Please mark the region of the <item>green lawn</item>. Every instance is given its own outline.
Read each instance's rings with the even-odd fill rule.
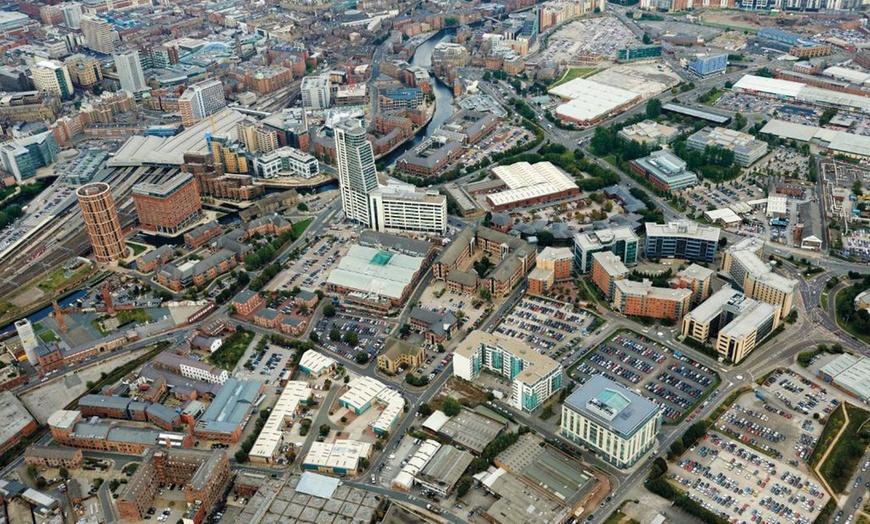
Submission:
[[[119,326],[123,326],[130,323],[135,322],[141,324],[149,322],[154,319],[143,309],[134,309],[132,310],[122,310],[117,312],[116,317],[119,323]]]
[[[868,444],[867,435],[862,433],[862,428],[870,417],[870,413],[864,410],[848,404],[844,404],[849,416],[849,422],[842,436],[836,443],[825,460],[820,466],[819,471],[835,492],[842,493],[847,489],[851,478],[863,456]],[[822,456],[828,447],[821,445],[825,442],[820,438],[820,444],[816,446],[813,456],[818,452]],[[837,434],[833,433],[828,435],[828,442]],[[825,437],[828,428],[826,424],[822,437]],[[840,427],[844,420],[840,419]],[[842,411],[839,407],[838,411]]]
[[[577,78],[585,78],[593,74],[599,70],[596,68],[569,68],[560,79],[555,82],[549,87],[551,89],[565,83]]]
[[[44,329],[46,330],[41,331],[38,335],[41,340],[46,343],[50,343],[59,341],[59,339],[55,333],[48,329]]]
[[[126,245],[132,249],[134,254],[132,255],[137,256],[143,252],[147,249],[147,246],[140,244],[130,242],[126,242]]]
[[[300,238],[302,234],[312,222],[314,218],[309,218],[302,220],[292,224],[292,233],[295,238]]]
[[[61,288],[71,281],[90,270],[90,265],[84,265],[83,267],[68,277],[66,275],[66,270],[61,267],[52,272],[36,286],[45,291],[55,291]]]

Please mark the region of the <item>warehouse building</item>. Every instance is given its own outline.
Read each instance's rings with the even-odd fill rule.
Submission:
[[[333,443],[319,442],[313,442],[309,451],[303,460],[302,466],[303,470],[340,475],[350,477],[354,477],[358,474],[360,459],[368,459],[372,454],[372,444],[351,440],[337,440]]]
[[[737,92],[741,92],[756,95],[767,96],[779,99],[792,100],[813,104],[830,106],[866,112],[870,109],[870,100],[866,96],[816,87],[795,81],[763,77],[752,75],[746,75],[733,85],[732,89]]]
[[[630,161],[631,170],[647,180],[656,187],[665,191],[671,191],[695,186],[698,182],[698,175],[686,169],[687,163],[667,150],[659,150],[646,157]]]
[[[441,444],[435,440],[425,439],[412,457],[408,459],[407,463],[391,482],[391,487],[404,491],[410,491],[417,476],[435,455],[441,447]]]
[[[841,354],[820,368],[818,375],[822,380],[855,397],[866,404],[870,399],[870,358],[861,355]]]
[[[547,161],[534,164],[523,162],[493,168],[492,174],[503,182],[507,190],[491,193],[486,196],[487,202],[493,211],[500,211],[563,200],[579,194],[579,189],[576,183],[560,169]]]
[[[591,273],[592,268],[592,255],[597,252],[608,251],[616,254],[625,265],[632,266],[637,264],[639,239],[630,226],[609,227],[611,228],[578,233],[574,237],[574,267],[577,272],[583,274]]]
[[[436,411],[425,420],[422,426],[423,430],[447,440],[457,447],[467,450],[479,456],[490,442],[503,433],[507,428],[507,424],[463,407],[458,415],[449,417],[440,411]]]
[[[734,152],[734,161],[741,166],[747,167],[767,154],[768,148],[767,143],[759,140],[749,134],[721,127],[701,129],[689,137],[686,143],[687,147],[694,150],[703,151],[708,147],[720,147]]]
[[[204,439],[230,443],[237,443],[259,396],[264,392],[264,385],[258,381],[230,378],[223,385],[220,391],[197,422],[194,431],[197,437]]]
[[[36,421],[17,397],[12,392],[4,391],[0,393],[0,420],[5,421],[0,430],[0,453],[6,451],[37,430],[38,426]]]
[[[568,397],[563,405],[560,432],[563,437],[588,448],[609,463],[621,468],[631,467],[656,445],[656,438],[662,423],[661,412],[656,404],[617,383],[600,376],[594,376]]]
[[[470,453],[449,445],[440,447],[435,454],[427,463],[423,469],[416,476],[416,483],[421,486],[445,498],[449,497],[454,490],[460,478],[474,459],[474,456]]]
[[[641,100],[641,95],[631,91],[600,83],[589,79],[577,78],[549,90],[550,94],[558,97],[567,102],[556,107],[555,115],[562,120],[575,123],[583,127],[594,125],[629,108]]]
[[[768,122],[761,130],[761,134],[766,134],[787,140],[793,140],[803,143],[810,143],[827,149],[836,154],[842,154],[854,158],[870,158],[870,137],[830,129],[773,119]]]
[[[284,430],[295,422],[296,417],[307,403],[312,391],[305,381],[288,381],[280,395],[260,433],[249,453],[249,457],[252,462],[272,463],[278,457],[282,447],[285,443],[284,436]]]
[[[330,372],[336,368],[337,364],[336,360],[312,349],[305,352],[300,359],[299,364],[299,370],[312,377],[318,377]]]
[[[339,405],[350,410],[359,415],[365,412],[374,405],[379,405],[384,408],[372,426],[373,431],[379,435],[389,432],[396,425],[404,409],[405,401],[400,394],[372,377],[360,376],[350,382],[347,386],[348,390],[339,399]]]
[[[529,347],[519,340],[502,337],[479,330],[474,330],[455,350],[453,362],[454,375],[468,381],[473,381],[485,370],[507,378],[512,381],[512,388],[509,404],[514,408],[529,412],[533,411],[561,389],[563,379],[562,366],[557,362]]]

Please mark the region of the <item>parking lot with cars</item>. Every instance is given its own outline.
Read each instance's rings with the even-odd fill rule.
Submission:
[[[315,332],[319,338],[321,345],[333,353],[349,360],[355,360],[358,353],[363,352],[369,354],[369,360],[373,359],[383,350],[385,338],[396,328],[391,321],[342,312],[331,318],[322,318],[315,328]]]
[[[535,296],[526,295],[498,323],[492,331],[504,336],[524,341],[556,360],[563,360],[564,353],[574,348],[603,322],[599,317],[587,311],[577,308],[572,304]]]
[[[686,196],[697,212],[701,213],[706,210],[724,208],[736,203],[764,198],[764,191],[754,183],[747,180],[740,181],[736,180],[716,185],[719,187],[706,187],[702,184],[689,191]]]
[[[345,239],[330,235],[324,237],[318,241],[308,245],[302,252],[298,258],[288,264],[287,268],[280,272],[266,287],[266,291],[289,290],[295,287],[310,289],[321,289],[333,265],[337,263],[348,248]]]
[[[601,375],[643,395],[659,405],[666,422],[680,420],[694,408],[719,381],[717,373],[680,352],[673,351],[636,333],[622,331],[585,355],[583,359],[569,369],[570,377],[583,383],[593,375]],[[693,419],[696,414],[691,412],[688,419]]]

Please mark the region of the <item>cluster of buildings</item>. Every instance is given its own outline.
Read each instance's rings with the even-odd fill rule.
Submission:
[[[533,165],[526,162],[521,162],[510,165],[494,167],[491,175],[501,182],[499,186],[491,185],[486,196],[487,203],[492,211],[503,211],[521,207],[541,205],[568,199],[579,194],[579,188],[570,176],[549,162],[540,162]]]

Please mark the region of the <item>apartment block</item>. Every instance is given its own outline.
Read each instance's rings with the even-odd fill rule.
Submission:
[[[715,260],[721,229],[705,226],[686,220],[680,220],[666,224],[646,223],[645,256],[650,259],[657,258],[677,259],[710,263]]]
[[[574,269],[581,274],[591,273],[592,267],[592,254],[597,252],[608,251],[617,255],[626,266],[637,265],[639,239],[630,226],[619,226],[587,232],[577,233],[574,238]]]
[[[132,197],[141,227],[145,230],[161,234],[174,235],[195,223],[202,217],[202,208],[199,191],[194,177],[188,173],[182,173],[160,184],[152,183],[139,183],[132,187]]]
[[[454,375],[465,380],[474,381],[482,371],[488,371],[507,378],[512,381],[512,392],[509,402],[514,408],[529,412],[533,411],[562,388],[563,375],[561,364],[540,353],[518,340],[505,338],[476,329],[465,339],[455,351],[453,363]]]
[[[628,280],[619,280],[615,282],[612,304],[614,309],[626,315],[677,321],[690,310],[692,292],[686,289],[673,289],[653,287],[651,281],[636,282]]]
[[[795,289],[799,283],[795,280],[785,277],[774,272],[774,262],[767,263],[759,257],[759,243],[763,248],[763,243],[744,241],[727,250],[724,255],[723,260],[722,271],[730,276],[735,285],[742,290],[747,297],[763,301],[778,306],[780,310],[780,315],[783,319],[790,314],[793,307]]]
[[[381,232],[390,232],[403,231],[413,233],[427,233],[441,235],[445,234],[447,226],[447,209],[446,196],[441,194],[436,190],[422,190],[409,186],[384,186],[373,191],[369,194],[371,225],[372,229]]]
[[[706,300],[710,295],[712,279],[715,271],[693,263],[678,272],[670,282],[671,287],[675,289],[688,289],[692,291],[692,307],[697,306]]]
[[[616,282],[627,278],[629,273],[628,269],[622,262],[618,256],[608,251],[593,253],[592,280],[603,293],[608,301],[612,300],[615,295]]]

